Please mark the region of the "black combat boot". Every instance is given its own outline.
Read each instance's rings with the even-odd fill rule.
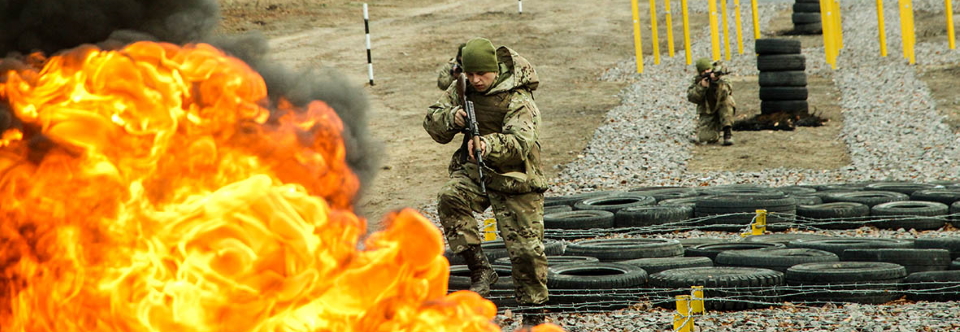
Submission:
[[[729,146],[734,144],[732,137],[732,128],[729,126],[727,126],[723,128],[723,143],[721,143],[725,146]]]
[[[491,285],[497,282],[498,276],[492,267],[487,258],[482,252],[480,245],[469,245],[466,250],[459,254],[464,258],[471,273],[471,285],[469,290],[477,293],[483,297],[489,297]]]
[[[526,328],[529,327],[533,327],[545,323],[546,313],[546,309],[526,309],[522,311],[522,327]]]

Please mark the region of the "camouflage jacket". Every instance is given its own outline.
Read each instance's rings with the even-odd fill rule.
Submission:
[[[439,67],[437,70],[438,77],[437,81],[437,85],[439,89],[446,91],[447,89],[455,79],[453,75],[449,72],[453,69],[455,63],[457,59],[453,58],[447,62]]]
[[[485,166],[484,173],[486,186],[496,191],[514,194],[546,191],[546,183],[541,164],[539,136],[540,114],[533,97],[533,92],[539,86],[539,79],[532,65],[523,57],[506,47],[498,47],[497,52],[500,68],[496,82],[485,92],[476,92],[469,83],[466,90],[467,98],[474,103],[480,133],[487,146],[487,153],[484,157]],[[451,142],[464,129],[455,127],[452,112],[460,106],[462,102],[454,83],[449,86],[441,98],[434,104],[430,106],[422,126],[436,142],[443,144]],[[449,167],[450,174],[463,169],[474,181],[478,181],[478,165],[467,161],[466,136],[464,134],[460,148],[455,152]]]
[[[691,102],[697,104],[697,110],[698,114],[711,114],[715,113],[720,109],[725,107],[736,108],[732,86],[725,80],[721,77],[718,81],[710,83],[710,88],[699,86],[700,75],[694,75],[693,82],[688,88],[687,93],[687,99]]]

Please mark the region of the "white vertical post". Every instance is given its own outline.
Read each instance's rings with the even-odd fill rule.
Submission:
[[[522,0],[518,0],[518,10],[519,14],[522,14]]]
[[[369,82],[372,87],[374,84],[374,79],[372,62],[371,49],[371,41],[369,27],[369,22],[368,7],[367,3],[363,3],[363,14],[365,30],[366,52],[367,56],[368,68],[368,72]]]

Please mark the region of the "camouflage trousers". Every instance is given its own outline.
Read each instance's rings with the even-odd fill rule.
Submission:
[[[458,253],[464,251],[468,245],[477,245],[481,243],[480,227],[474,215],[492,207],[497,221],[496,224],[501,237],[504,241],[512,264],[512,276],[515,287],[516,300],[521,304],[540,304],[548,301],[548,291],[546,285],[547,265],[543,242],[544,228],[542,219],[543,211],[543,193],[513,194],[505,194],[487,189],[487,196],[483,195],[478,184],[472,180],[461,170],[452,174],[450,179],[442,188],[439,194],[438,212],[445,237],[452,251]]]
[[[711,143],[716,142],[721,138],[723,127],[732,126],[735,113],[735,109],[732,107],[722,107],[714,113],[700,113],[699,116],[697,128],[697,137],[699,142],[706,142]]]

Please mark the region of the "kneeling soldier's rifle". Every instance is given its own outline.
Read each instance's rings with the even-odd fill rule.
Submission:
[[[485,165],[482,158],[482,154],[481,137],[473,103],[472,101],[467,100],[466,95],[467,82],[466,75],[461,74],[458,79],[457,89],[461,96],[463,107],[467,115],[466,121],[467,125],[464,132],[473,143],[474,149],[473,153],[476,159],[478,167],[478,177],[482,192],[486,194],[483,171]]]

